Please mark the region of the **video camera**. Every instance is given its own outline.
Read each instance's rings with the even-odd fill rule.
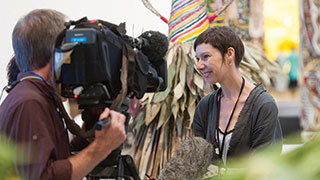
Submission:
[[[119,95],[123,95],[131,98],[135,97],[139,99],[147,92],[156,92],[165,90],[167,86],[167,64],[165,58],[169,43],[167,37],[159,32],[153,31],[147,31],[141,34],[137,39],[126,35],[124,24],[117,25],[101,20],[89,20],[85,17],[77,21],[70,21],[65,23],[65,28],[58,36],[56,40],[53,65],[54,79],[54,84],[61,83],[61,94],[63,97],[76,99],[80,109],[85,109],[82,113],[82,118],[85,123],[86,130],[93,130],[100,114],[91,112],[114,104],[112,103],[117,100]],[[115,150],[90,173],[87,178],[106,177],[125,177],[125,179],[132,177],[136,180],[140,180],[137,169],[131,156],[121,156],[122,145]],[[128,105],[128,101],[122,102],[122,97],[120,109],[113,109],[125,114],[127,118],[126,123],[126,128],[130,114],[127,113]],[[64,118],[68,119],[67,114]]]
[[[164,57],[168,48],[168,41],[167,37],[159,32],[153,31],[148,31],[141,34],[138,38],[134,38],[127,35],[123,23],[118,26],[108,22],[100,20],[89,20],[85,17],[77,21],[70,21],[65,24],[66,28],[57,38],[55,50],[55,58],[53,67],[55,79],[57,83],[61,83],[61,96],[68,98],[75,98],[79,104],[79,108],[94,107],[105,107],[111,103],[121,91],[122,87],[121,74],[124,64],[124,58],[126,58],[127,76],[126,82],[127,86],[127,92],[126,96],[141,99],[146,92],[156,92],[165,90],[167,86],[167,65]],[[74,25],[73,29],[69,28]]]

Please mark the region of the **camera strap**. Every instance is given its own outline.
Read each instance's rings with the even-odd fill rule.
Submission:
[[[132,57],[134,61],[134,52],[129,50],[126,44],[124,42],[123,45],[123,50],[122,61],[121,76],[120,74],[121,88],[120,93],[119,93],[110,108],[113,110],[117,111],[119,110],[122,103],[127,94],[128,88],[127,80],[128,74],[128,61],[132,60]]]
[[[94,129],[92,129],[88,131],[86,131],[79,126],[75,121],[71,119],[66,111],[66,110],[63,104],[59,95],[55,92],[54,100],[56,104],[56,106],[61,114],[65,122],[67,128],[71,133],[75,135],[83,138],[87,138],[94,137]]]
[[[51,96],[53,97],[55,104],[58,109],[58,113],[61,113],[67,128],[72,134],[85,138],[92,137],[94,136],[94,130],[93,132],[89,131],[85,131],[81,129],[79,125],[75,123],[75,121],[71,119],[66,111],[62,102],[60,96],[51,85],[49,85],[45,79],[43,77],[36,73],[29,71],[25,72],[31,74],[35,76],[27,76],[19,80],[19,82],[20,82],[26,79],[32,79],[30,78],[38,79],[42,80],[45,84],[45,85],[49,87]]]

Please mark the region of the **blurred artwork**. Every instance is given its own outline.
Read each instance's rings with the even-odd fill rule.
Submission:
[[[319,115],[320,109],[320,58],[320,20],[320,0],[300,0],[300,19],[301,23],[300,36],[301,41],[300,44],[300,52],[303,64],[303,78],[304,82],[301,88],[301,97],[302,107],[301,124],[305,131],[320,131],[320,119]]]
[[[303,106],[301,116],[301,124],[304,129],[308,131],[319,131],[320,129],[320,59],[314,59],[314,60],[310,62],[305,66],[304,71],[303,77],[304,83],[302,91],[301,89],[302,95],[302,104]]]
[[[320,25],[319,24],[320,18],[319,20],[320,11],[319,13],[320,1],[318,0],[302,0],[301,7],[301,29],[300,29],[303,42],[303,46],[307,52],[303,52],[306,54],[312,57],[319,57],[320,55],[320,46],[319,48],[320,41],[319,36],[320,34],[319,29]]]
[[[264,29],[264,23],[263,8],[264,0],[235,0],[226,11],[225,14],[227,23],[237,34],[239,36],[244,40],[251,43],[260,48],[263,49]]]
[[[250,9],[250,5],[249,0],[235,0],[226,11],[227,20],[228,24],[236,33],[241,39],[248,41],[250,40],[249,29],[249,21]]]
[[[223,7],[223,0],[207,0],[207,12],[208,16],[212,16],[215,13],[220,9]],[[226,17],[225,12],[223,12],[215,18],[211,23],[210,21],[210,27],[217,26],[222,26],[227,25],[226,21]]]

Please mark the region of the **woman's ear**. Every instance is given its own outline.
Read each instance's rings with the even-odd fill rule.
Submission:
[[[234,48],[230,47],[226,50],[228,51],[225,53],[225,58],[227,62],[227,64],[231,64],[230,65],[234,62],[235,56],[235,52]]]

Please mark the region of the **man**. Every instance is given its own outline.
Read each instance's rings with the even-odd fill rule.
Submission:
[[[64,29],[65,16],[61,13],[53,10],[43,9],[41,10],[34,10],[19,20],[14,29],[12,36],[12,41],[15,55],[16,63],[21,73],[19,73],[17,79],[27,78],[19,82],[10,92],[0,108],[0,132],[5,134],[8,138],[18,145],[16,149],[18,157],[16,162],[16,167],[17,173],[25,179],[80,179],[87,175],[97,164],[103,160],[126,139],[124,127],[125,116],[119,113],[106,108],[100,116],[100,120],[109,116],[111,117],[110,125],[101,131],[96,131],[94,141],[84,149],[72,157],[67,133],[63,122],[58,113],[49,87],[49,83],[51,78],[51,62],[53,59],[53,49],[55,40],[60,31]],[[21,146],[23,148],[22,153],[18,153]]]

